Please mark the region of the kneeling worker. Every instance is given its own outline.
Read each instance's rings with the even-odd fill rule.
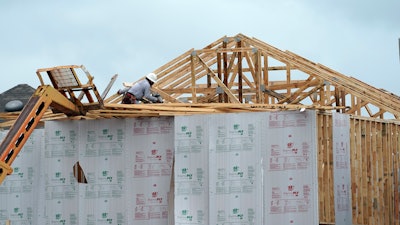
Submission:
[[[132,86],[121,89],[116,93],[120,94],[124,94],[122,101],[123,104],[138,104],[140,100],[144,98],[154,103],[161,103],[163,102],[161,98],[152,95],[150,90],[152,85],[157,81],[157,75],[153,73],[149,73],[144,80],[142,80],[136,83]]]

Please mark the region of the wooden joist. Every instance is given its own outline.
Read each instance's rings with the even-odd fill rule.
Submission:
[[[62,113],[53,113],[50,109],[45,113],[41,120],[43,121],[56,120],[64,120],[68,119],[71,120],[88,119],[111,118],[133,117],[156,116],[171,116],[180,115],[201,114],[224,113],[253,112],[264,111],[287,110],[293,110],[312,109],[324,111],[336,110],[337,108],[329,106],[304,105],[292,104],[262,104],[222,103],[183,103],[133,104],[105,103],[103,109],[89,110],[86,115],[74,116],[69,117]],[[0,113],[0,118],[3,122],[0,123],[0,128],[7,128],[11,126],[19,115],[19,113]],[[115,96],[110,97],[115,99]]]

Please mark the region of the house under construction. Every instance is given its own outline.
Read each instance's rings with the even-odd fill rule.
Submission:
[[[295,112],[311,111],[315,113],[315,127],[308,127],[314,130],[316,150],[315,155],[316,174],[314,178],[318,188],[316,192],[317,200],[315,207],[319,224],[351,224],[338,222],[338,201],[348,201],[338,198],[337,179],[335,167],[339,165],[334,128],[338,125],[333,115],[342,114],[348,117],[348,132],[350,184],[348,191],[350,197],[349,204],[343,211],[351,211],[352,224],[387,224],[400,225],[400,176],[399,152],[400,146],[400,97],[383,89],[379,89],[320,64],[309,60],[289,51],[283,51],[253,37],[238,34],[231,37],[225,36],[201,49],[191,49],[162,66],[153,71],[159,78],[151,90],[161,95],[164,100],[163,104],[139,104],[131,105],[121,104],[122,96],[116,94],[106,97],[107,93],[100,94],[93,82],[93,78],[84,66],[74,65],[40,69],[36,72],[42,84],[34,96],[51,96],[51,100],[44,105],[27,105],[23,109],[33,113],[26,113],[27,122],[22,121],[19,112],[2,113],[0,126],[6,129],[23,126],[28,137],[34,130],[27,131],[26,126],[40,125],[49,121],[83,121],[117,119],[164,118],[191,115],[203,123],[202,115],[218,115],[252,113],[258,118],[258,113]],[[167,204],[174,209],[168,209],[168,224],[178,223],[176,204],[180,203],[176,200]],[[206,221],[231,222],[229,216],[207,215],[211,219]],[[85,85],[76,77],[81,70],[87,76],[88,81]],[[18,156],[1,152],[2,160],[6,159],[12,162]],[[175,192],[173,180],[179,178],[174,170],[171,176],[171,197]],[[52,85],[46,85],[42,75],[48,75]],[[220,129],[207,122],[208,130]],[[19,147],[18,137],[22,135],[14,135],[17,139],[13,151]],[[209,139],[221,134],[210,131]],[[217,124],[220,118],[209,118]],[[289,218],[290,211],[281,214]],[[69,99],[68,105],[63,100],[63,96]],[[0,217],[0,222],[3,218],[12,223],[12,219]],[[267,215],[268,210],[264,210],[263,219]],[[264,149],[258,142],[257,147]],[[264,224],[270,224],[261,218]],[[158,220],[156,224],[164,224]],[[176,159],[169,162],[177,163]],[[175,137],[175,142],[180,141]]]

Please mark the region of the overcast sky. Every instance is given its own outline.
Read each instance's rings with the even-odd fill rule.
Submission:
[[[378,88],[383,88],[400,95],[399,81],[400,75],[399,43],[400,33],[400,0],[373,1],[369,0],[333,0],[329,1],[313,0],[147,0],[140,1],[128,0],[121,1],[99,0],[59,0],[55,1],[1,0],[0,5],[0,62],[1,78],[0,93],[22,83],[27,84],[35,88],[40,84],[35,72],[39,68],[67,65],[84,65],[94,77],[94,81],[101,94],[114,74],[120,74],[113,87],[113,91],[121,87],[123,81],[134,81],[163,65],[191,48],[200,49],[225,35],[233,36],[239,33],[259,39],[282,50],[289,50],[310,60],[320,63],[348,76],[352,76]]]

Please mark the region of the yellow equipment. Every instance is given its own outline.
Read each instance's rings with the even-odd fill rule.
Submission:
[[[85,115],[88,110],[103,108],[103,100],[99,94],[93,82],[93,78],[89,73],[84,66],[68,65],[70,66],[60,66],[51,68],[37,69],[37,74],[41,84],[29,100],[14,123],[9,130],[5,138],[0,145],[0,186],[5,177],[13,172],[11,165],[48,108],[50,107],[53,112],[61,112],[69,116]],[[88,84],[81,84],[78,77],[78,73],[83,71],[88,78]],[[48,76],[53,86],[45,85],[41,73],[47,73]],[[92,96],[93,92],[97,99],[96,103]],[[79,96],[75,96],[75,92],[79,92]]]

